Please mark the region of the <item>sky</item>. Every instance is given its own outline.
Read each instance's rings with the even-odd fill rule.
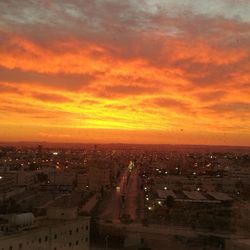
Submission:
[[[250,145],[250,0],[128,0],[124,1],[116,0],[52,0],[0,0],[0,141],[29,141],[105,143],[200,144],[239,145]]]

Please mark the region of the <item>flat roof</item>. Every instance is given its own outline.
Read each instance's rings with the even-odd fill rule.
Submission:
[[[220,192],[207,192],[208,194],[217,200],[224,201],[228,201],[233,199],[228,195],[228,194]]]
[[[183,192],[189,199],[194,200],[206,200],[207,198],[200,193],[201,192],[195,191],[183,191]]]
[[[176,198],[176,197],[175,193],[171,190],[156,190],[158,197],[162,199],[166,199],[168,196],[172,196],[172,197]]]

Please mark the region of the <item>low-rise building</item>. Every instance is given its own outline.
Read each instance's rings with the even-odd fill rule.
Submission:
[[[1,231],[0,240],[0,250],[45,250],[49,249],[56,250],[89,250],[89,217],[81,217],[77,216],[77,208],[52,208],[46,212],[49,214],[46,218],[38,219],[34,220],[34,216],[31,214],[23,214],[12,216],[9,218],[0,220],[0,227]]]
[[[80,189],[86,189],[84,188],[88,187],[89,183],[88,174],[86,173],[78,173],[76,178],[77,188]]]
[[[97,191],[103,190],[111,188],[111,178],[112,180],[111,173],[111,166],[108,164],[110,163],[103,160],[95,160],[97,161],[92,161],[89,166],[89,184],[90,190]]]

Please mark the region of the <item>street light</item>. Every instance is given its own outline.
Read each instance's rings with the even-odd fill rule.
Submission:
[[[105,243],[106,247],[104,248],[108,249],[108,243],[109,235],[106,235],[105,240],[106,245]]]

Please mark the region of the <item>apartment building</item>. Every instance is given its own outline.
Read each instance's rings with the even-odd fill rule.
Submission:
[[[77,208],[61,208],[50,208],[47,212],[47,217],[45,218],[34,220],[33,214],[24,214],[12,216],[8,218],[2,218],[0,221],[0,250],[66,250],[89,250],[89,217],[82,217],[77,215]]]

